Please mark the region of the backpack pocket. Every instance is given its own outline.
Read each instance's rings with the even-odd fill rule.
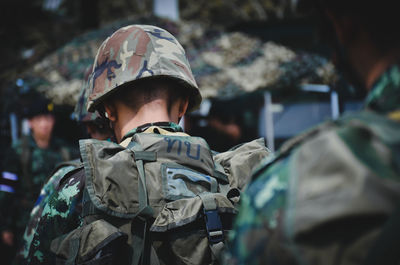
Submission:
[[[56,254],[57,260],[57,264],[121,264],[118,260],[126,244],[127,239],[127,235],[114,226],[102,219],[76,229],[67,234],[53,240],[51,246],[51,251]]]
[[[208,193],[214,202],[216,206],[214,210],[207,211],[202,198],[198,196],[191,198],[182,199],[170,202],[165,205],[157,216],[150,229],[153,246],[156,251],[161,264],[212,264],[219,253],[214,253],[213,245],[224,242],[226,233],[231,229],[233,218],[236,212],[232,204],[226,197],[219,193],[213,194]],[[208,213],[216,214],[218,221],[208,219],[211,215]],[[212,235],[219,232],[220,238],[219,242],[213,241],[216,238]]]
[[[165,163],[161,165],[162,183],[162,187],[165,199],[174,201],[185,198],[193,198],[199,194],[207,192],[214,193],[218,192],[218,182],[214,177],[210,176],[180,165],[171,163]]]

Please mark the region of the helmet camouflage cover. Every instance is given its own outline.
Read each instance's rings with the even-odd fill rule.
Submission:
[[[201,97],[183,48],[173,35],[163,29],[154,26],[144,25],[131,25],[119,29],[104,41],[98,51],[94,63],[94,68],[88,82],[89,97],[87,109],[92,112],[97,108],[98,104],[114,90],[118,88],[122,85],[132,81],[150,77],[161,76],[182,80],[186,87],[191,90],[189,101],[189,111],[197,107],[201,101]]]

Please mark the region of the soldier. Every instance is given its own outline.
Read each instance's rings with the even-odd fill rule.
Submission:
[[[30,218],[24,233],[23,238],[22,247],[17,256],[16,261],[17,264],[28,264],[28,259],[29,249],[38,224],[39,220],[51,194],[55,191],[58,186],[61,179],[64,175],[80,166],[81,166],[80,159],[64,162],[58,165],[53,171],[49,179],[42,188],[39,196],[30,214]],[[84,86],[82,88],[80,96],[74,111],[73,116],[76,121],[85,125],[88,131],[88,133],[92,138],[100,140],[106,140],[111,137],[111,133],[102,122],[98,113],[88,113],[85,107],[87,102],[88,92],[86,88],[88,74],[85,78]],[[91,66],[89,70],[92,70]]]
[[[318,11],[332,31],[327,28],[322,32],[326,35],[331,32],[330,39],[335,46],[338,66],[347,66],[344,73],[355,86],[360,86],[367,94],[364,107],[360,112],[346,115],[337,120],[325,123],[285,143],[273,159],[265,162],[256,172],[244,195],[231,239],[230,250],[228,257],[229,264],[325,264],[398,264],[398,241],[381,240],[399,228],[390,228],[392,224],[399,224],[397,215],[400,199],[400,67],[398,63],[400,52],[398,26],[397,1],[313,0],[301,2],[317,7]],[[393,233],[398,240],[398,233]]]
[[[147,264],[155,262],[161,264],[211,264],[223,244],[224,234],[236,210],[226,194],[236,195],[234,188],[230,193],[229,181],[222,166],[217,167],[213,160],[212,153],[204,139],[184,134],[178,123],[184,114],[199,105],[201,97],[182,46],[170,33],[157,27],[142,25],[133,25],[119,29],[102,43],[98,51],[88,86],[89,93],[88,110],[98,112],[110,124],[118,144],[107,141],[85,140],[79,142],[84,166],[69,173],[61,180],[59,188],[54,192],[44,210],[30,248],[30,263],[36,264],[63,262],[74,264],[98,262],[105,264]],[[265,145],[260,147],[260,159],[268,154]],[[244,147],[237,150],[246,149],[249,157],[254,153]]]
[[[43,97],[34,97],[25,114],[28,119],[31,130],[31,135],[22,137],[7,154],[5,161],[2,161],[4,170],[1,179],[3,189],[0,192],[0,196],[1,210],[3,211],[1,223],[2,231],[2,235],[12,235],[13,240],[8,240],[8,245],[16,246],[19,242],[29,217],[29,213],[33,206],[42,186],[53,169],[60,162],[69,160],[70,151],[63,141],[52,136],[53,129],[55,122],[55,118],[53,114],[54,108],[53,104]]]

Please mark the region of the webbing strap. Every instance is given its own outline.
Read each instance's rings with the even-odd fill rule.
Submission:
[[[149,228],[148,227],[148,222],[140,217],[136,217],[132,222],[132,244],[131,244],[133,251],[133,255],[131,264],[134,265],[142,264],[143,265],[149,264],[150,255],[149,240],[147,237]],[[149,249],[149,251],[146,250]]]
[[[138,184],[139,210],[133,219],[132,224],[132,246],[134,251],[132,261],[132,265],[140,265],[138,264],[146,265],[150,263],[150,254],[151,249],[150,242],[148,237],[149,233],[149,219],[153,216],[153,212],[152,208],[148,205],[148,198],[146,184],[146,179],[144,165],[144,161],[148,162],[152,162],[156,161],[156,153],[154,152],[143,151],[141,146],[133,141],[131,141],[127,148],[129,148],[133,153],[139,175]]]
[[[139,175],[138,184],[139,209],[139,210],[136,216],[141,216],[147,219],[152,217],[153,212],[151,208],[148,203],[148,198],[146,184],[146,179],[144,166],[144,162],[152,162],[156,161],[157,157],[155,152],[143,151],[141,146],[133,141],[131,141],[127,148],[129,148],[133,153]]]
[[[213,257],[212,258],[213,261],[215,261],[219,259],[222,251],[223,251],[225,244],[222,242],[221,242],[214,244],[210,244],[210,248],[212,252]],[[213,263],[214,265],[214,262]]]
[[[203,204],[204,210],[207,211],[216,210],[217,208],[217,206],[214,198],[214,194],[210,193],[203,193],[198,195],[201,199]]]
[[[219,216],[217,204],[216,205],[214,194],[210,193],[205,193],[197,195],[201,198],[203,204],[203,208],[205,217],[205,221],[209,244],[212,254],[213,262],[218,258],[220,253],[224,246],[224,236],[223,232],[222,223]]]
[[[136,162],[138,160],[143,160],[147,162],[155,162],[157,159],[156,153],[155,152],[147,151],[134,151],[135,158]]]
[[[139,206],[139,211],[141,211],[147,207],[148,205],[147,195],[146,182],[145,176],[144,165],[143,160],[136,160],[137,167],[139,175],[138,186]]]
[[[216,203],[214,198],[214,194],[210,193],[204,193],[199,195],[202,201],[205,218],[205,222],[208,236],[210,245],[211,244],[216,244],[223,241],[224,237],[223,232],[222,225],[218,211]]]

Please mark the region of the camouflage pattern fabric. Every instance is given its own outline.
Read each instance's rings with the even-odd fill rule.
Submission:
[[[14,194],[12,194],[15,206],[9,206],[7,200],[0,200],[0,206],[9,209],[8,213],[2,218],[1,223],[3,228],[12,227],[16,234],[16,239],[19,240],[22,236],[28,220],[30,212],[39,194],[42,187],[57,164],[63,162],[66,158],[63,153],[71,153],[71,150],[67,147],[63,141],[55,138],[51,140],[50,146],[46,149],[42,149],[37,146],[32,136],[30,136],[25,140],[18,141],[9,152],[4,162],[4,167],[5,171],[12,172],[18,176],[19,180],[18,186]],[[27,152],[30,156],[25,167],[28,172],[27,178],[23,177],[23,165],[21,165],[21,155],[26,155]]]
[[[92,73],[89,78],[88,87],[89,92],[88,111],[92,112],[96,109],[96,105],[110,93],[124,84],[132,81],[148,77],[161,76],[165,76],[179,80],[185,83],[185,87],[191,91],[189,101],[188,112],[198,106],[201,101],[201,97],[183,48],[174,36],[165,30],[158,27],[147,25],[131,25],[119,29],[103,42],[99,49],[94,62],[94,68]]]
[[[28,260],[29,264],[55,264],[55,257],[50,251],[50,244],[53,239],[69,232],[76,228],[81,226],[82,222],[81,217],[82,206],[81,201],[85,183],[85,178],[83,170],[76,169],[68,173],[62,180],[57,190],[49,197],[48,202],[44,208],[31,244],[29,250]],[[150,128],[156,127],[160,128],[160,132],[167,131],[171,133],[182,133],[182,128],[177,124],[166,122],[161,123],[147,124],[132,130],[125,135],[122,142],[126,139],[130,140],[133,135],[138,132],[143,132]]]
[[[16,261],[17,264],[26,264],[28,261],[29,248],[30,246],[38,224],[43,211],[48,202],[50,196],[57,188],[62,177],[77,167],[78,166],[71,163],[66,163],[65,165],[59,166],[55,173],[54,173],[43,187],[33,209],[30,214],[30,218],[24,233],[23,238],[22,247],[18,254]]]
[[[366,99],[364,112],[354,115],[355,119],[341,122],[324,124],[284,144],[274,158],[264,162],[260,167],[242,198],[240,210],[230,242],[230,251],[226,256],[227,264],[361,264],[385,221],[398,207],[400,200],[400,152],[399,148],[400,122],[400,69],[398,65],[393,65],[378,80]],[[365,122],[362,117],[374,117]]]

